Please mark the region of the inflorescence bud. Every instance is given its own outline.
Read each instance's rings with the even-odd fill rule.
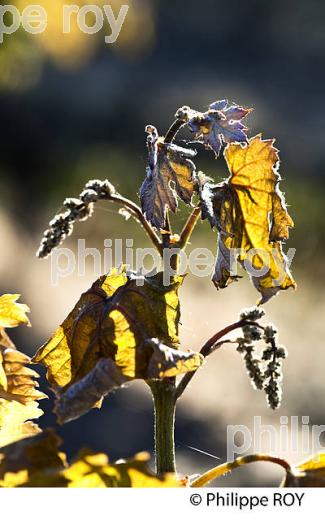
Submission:
[[[79,198],[66,198],[63,204],[64,212],[58,214],[49,222],[49,227],[44,233],[37,255],[40,258],[45,258],[49,256],[55,247],[59,246],[72,232],[75,221],[84,221],[93,215],[94,203],[104,199],[109,200],[116,192],[114,186],[107,180],[103,181],[99,180],[91,180],[86,185]]]
[[[259,357],[255,355],[255,347],[252,345],[247,345],[245,341],[239,345],[237,349],[243,356],[245,363],[246,369],[253,387],[256,389],[263,390],[264,379],[263,374],[261,368],[261,361]]]
[[[255,306],[255,307],[244,309],[241,312],[240,317],[242,320],[253,321],[257,321],[257,320],[262,318],[265,314],[265,312],[262,308],[258,307]]]
[[[256,322],[256,327],[254,324],[244,324],[242,328],[243,332],[243,337],[237,339],[238,346],[237,351],[241,353],[243,357],[248,375],[254,388],[264,390],[268,404],[272,409],[276,409],[281,405],[282,391],[282,362],[287,356],[287,352],[285,348],[276,344],[277,329],[272,325],[262,326]],[[248,321],[257,322],[265,314],[262,309],[256,307],[251,309],[246,309],[242,311],[240,316],[242,321]],[[256,347],[252,343],[263,339],[266,345],[260,356],[256,354]]]

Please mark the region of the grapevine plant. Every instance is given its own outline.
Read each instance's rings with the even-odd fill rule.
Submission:
[[[103,486],[201,486],[242,464],[263,460],[282,465],[286,472],[286,484],[293,485],[301,478],[306,486],[322,472],[323,462],[292,468],[286,461],[263,454],[244,457],[233,463],[222,465],[195,479],[181,478],[176,469],[174,433],[176,406],[193,377],[199,377],[208,358],[225,344],[234,345],[243,359],[253,388],[265,392],[268,405],[274,410],[281,404],[282,366],[287,351],[278,343],[276,327],[263,323],[263,305],[281,290],[296,287],[281,246],[293,224],[279,186],[279,155],[272,139],[263,139],[260,134],[248,139],[248,130],[243,121],[252,110],[224,100],[212,104],[205,113],[186,107],[180,108],[172,125],[163,138],[152,125],[146,127],[148,155],[147,173],[139,192],[140,205],[122,196],[108,180],[90,180],[77,198],[65,199],[62,210],[49,224],[37,254],[44,259],[71,234],[75,223],[86,220],[92,215],[96,203],[103,200],[116,204],[139,222],[162,259],[161,268],[147,275],[130,271],[126,265],[101,277],[84,293],[70,314],[32,360],[16,350],[4,328],[29,323],[26,313],[29,307],[17,303],[18,295],[5,295],[0,298],[0,446],[0,486]],[[55,411],[59,425],[75,420],[95,407],[100,408],[103,399],[112,391],[136,379],[143,379],[153,395],[155,426],[155,473],[147,469],[147,454],[138,454],[132,461],[110,464],[105,454],[94,454],[84,450],[70,465],[59,448],[60,441],[53,431],[41,432],[33,420],[41,414],[37,400],[47,397],[37,389],[36,372],[28,366],[31,362],[45,365],[49,383],[56,396]],[[217,332],[194,352],[180,347],[178,333],[180,318],[179,290],[186,276],[179,272],[180,253],[184,251],[199,220],[206,221],[217,234],[217,253],[213,283],[218,290],[241,278],[234,271],[234,261],[248,271],[260,298],[257,306],[242,310],[238,320]],[[194,161],[198,151],[203,149],[225,161],[230,176],[218,184],[196,169]],[[182,230],[176,234],[173,228],[173,217],[181,202],[188,208],[189,214]],[[180,146],[175,142],[181,131],[187,134],[186,145]],[[267,258],[267,269],[260,274]],[[238,338],[228,335],[237,330]]]

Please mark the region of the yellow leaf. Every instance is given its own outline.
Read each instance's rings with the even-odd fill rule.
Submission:
[[[149,469],[148,464],[150,458],[147,453],[140,453],[130,460],[110,464],[107,455],[100,453],[94,453],[87,450],[82,450],[73,463],[69,466],[66,461],[66,456],[57,450],[62,442],[53,432],[47,432],[35,437],[14,444],[0,450],[0,487],[60,487],[83,488],[134,487],[185,487],[184,481],[178,480],[176,474],[167,474],[159,478]]]
[[[226,147],[224,154],[231,176],[225,183],[215,186],[203,186],[203,204],[210,218],[219,227],[218,252],[215,274],[213,279],[216,286],[222,288],[238,277],[232,275],[232,259],[236,258],[250,274],[255,287],[262,295],[261,303],[265,302],[279,291],[296,286],[287,265],[287,260],[282,250],[281,241],[288,239],[288,229],[293,226],[293,222],[286,209],[284,199],[278,187],[280,177],[277,171],[279,157],[273,140],[263,140],[259,134],[246,144],[232,143]]]
[[[133,379],[147,379],[171,377],[187,371],[196,370],[202,363],[202,356],[194,353],[182,353],[177,350],[179,342],[178,333],[178,326],[180,314],[178,291],[184,277],[176,277],[168,287],[164,286],[162,272],[148,279],[114,272],[110,275],[101,277],[81,298],[74,309],[49,341],[40,350],[34,358],[35,362],[42,363],[48,368],[48,378],[58,396],[56,410],[60,422],[71,420],[86,412],[97,404],[101,397],[106,395],[112,390]]]
[[[19,300],[20,295],[16,294],[5,294],[0,297],[0,327],[8,328],[9,327],[15,327],[21,324],[25,324],[30,326],[30,323],[26,313],[30,311],[29,307],[25,304],[17,303],[18,298]]]
[[[0,349],[0,393],[2,389],[2,391],[6,391],[7,389],[7,379],[4,366],[3,363],[3,356],[1,348]]]
[[[25,365],[31,362],[28,357],[20,352],[9,348],[0,347],[0,446],[4,446],[11,443],[19,440],[25,437],[33,436],[41,431],[37,425],[32,420],[40,417],[43,413],[38,406],[37,400],[46,398],[45,394],[37,390],[38,383],[34,379],[39,375]]]
[[[3,347],[7,347],[13,349],[15,349],[15,345],[14,344],[9,337],[3,327],[0,327],[0,346]]]
[[[61,473],[67,466],[65,454],[57,450],[62,443],[60,438],[51,431],[47,431],[36,436],[19,441],[0,449],[0,487],[9,487],[28,486],[32,485],[36,487],[66,485],[67,481]]]
[[[6,399],[10,401],[16,401],[22,404],[27,404],[37,400],[46,398],[46,395],[39,391],[37,389],[39,385],[35,379],[39,377],[35,371],[25,366],[31,362],[30,358],[24,354],[16,350],[9,348],[4,348],[0,346],[0,398]]]
[[[111,275],[100,277],[87,292],[83,294],[74,309],[48,342],[38,352],[33,359],[34,362],[44,364],[48,370],[48,377],[51,384],[65,388],[81,379],[90,372],[101,358],[113,359],[124,375],[133,378],[142,372],[141,360],[137,360],[137,351],[136,347],[148,339],[156,337],[168,344],[178,347],[179,302],[177,292],[183,278],[178,276],[169,287],[162,286],[162,278],[161,274],[140,281],[133,277],[128,277],[124,271],[121,275],[114,270]]]
[[[35,379],[39,375],[25,365],[31,362],[29,357],[14,349],[0,346],[0,446],[4,446],[8,444],[40,432],[39,428],[32,420],[41,416],[43,412],[39,409],[37,400],[46,398],[46,395],[37,390],[38,384]]]
[[[68,469],[64,471],[64,475],[70,482],[67,487],[81,488],[79,487],[135,487],[139,488],[156,487],[181,487],[174,474],[167,474],[163,477],[159,478],[148,468],[147,464],[150,458],[147,453],[142,453],[128,461],[123,461],[113,464],[109,464],[107,456],[103,454],[95,454],[84,452],[79,455],[77,460]]]
[[[7,294],[0,297],[0,447],[33,435],[41,431],[32,420],[37,418],[43,413],[38,407],[37,400],[46,398],[46,395],[39,391],[36,379],[39,375],[27,366],[31,361],[29,357],[15,349],[15,346],[5,332],[4,327],[13,327],[23,324],[31,325],[25,313],[30,312],[27,305],[16,303],[20,295]]]
[[[283,487],[325,487],[325,453],[320,453],[314,457],[298,465],[288,472],[282,484]]]
[[[41,431],[37,425],[32,420],[40,417],[44,413],[39,408],[37,402],[32,402],[26,405],[20,403],[15,401],[7,401],[3,399],[0,399],[0,447],[8,445],[21,439],[35,435]]]

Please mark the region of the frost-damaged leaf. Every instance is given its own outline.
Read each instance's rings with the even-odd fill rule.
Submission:
[[[180,315],[178,289],[184,279],[180,276],[175,277],[169,287],[164,287],[162,272],[150,278],[137,277],[114,271],[111,275],[102,277],[83,295],[74,309],[48,342],[40,349],[33,361],[44,364],[48,370],[48,378],[57,394],[56,410],[60,423],[74,419],[96,405],[100,399],[112,390],[133,379],[146,379],[169,377],[198,368],[202,362],[202,357],[194,353],[182,353],[177,350],[179,344],[178,329]]]
[[[218,242],[218,252],[215,272],[213,280],[217,288],[223,288],[238,277],[232,274],[234,261],[238,260],[250,274],[255,287],[262,295],[260,303],[264,303],[279,291],[296,286],[287,265],[287,259],[282,250],[281,242],[288,238],[289,227],[293,227],[293,221],[287,212],[285,202],[278,186],[280,179],[277,169],[279,158],[273,140],[263,140],[258,134],[246,144],[229,144],[225,150],[225,157],[231,175],[227,181],[218,185],[203,181],[201,189],[201,198],[203,209],[202,217],[208,217],[212,226],[217,226],[219,231]]]
[[[95,367],[82,379],[68,388],[59,398],[56,403],[55,410],[59,422],[62,423],[75,419],[86,413],[112,391],[133,380],[134,378],[123,375],[121,370],[112,359],[101,358],[97,363]],[[146,380],[159,379],[170,377],[175,377],[183,373],[196,370],[203,364],[203,357],[198,353],[184,352],[165,346],[156,339],[152,339],[145,342],[143,346],[139,347],[138,357],[144,361],[144,369],[135,377]]]
[[[293,468],[291,472],[288,472],[282,484],[283,487],[325,487],[325,453],[319,453],[314,457],[300,464]]]
[[[196,156],[196,152],[192,150],[181,148],[172,144],[165,143],[163,138],[159,137],[156,127],[148,126],[146,129],[148,136],[147,140],[149,156],[148,161],[147,174],[146,178],[141,187],[140,194],[142,209],[147,219],[155,228],[160,229],[165,227],[167,209],[175,213],[178,207],[178,197],[190,206],[194,190],[195,174],[195,165],[190,159]]]
[[[94,453],[86,449],[82,450],[69,467],[65,454],[58,450],[62,442],[53,432],[48,431],[31,439],[27,439],[11,445],[0,451],[0,487],[61,487],[84,488],[131,487],[184,487],[184,481],[178,480],[175,474],[166,474],[160,478],[155,475],[148,467],[149,455],[145,453],[140,453],[130,460],[110,464],[106,453]]]
[[[204,144],[206,148],[212,149],[218,158],[223,143],[240,142],[246,142],[247,138],[246,134],[247,128],[241,121],[253,110],[244,108],[234,103],[229,103],[228,100],[220,100],[211,104],[208,111],[203,113],[195,111],[188,107],[183,107],[177,112],[176,116],[182,119],[187,123],[190,130],[194,132],[198,141]]]
[[[30,326],[30,323],[26,313],[30,311],[29,307],[25,304],[17,303],[18,298],[19,300],[20,295],[16,294],[5,294],[0,297],[0,327],[6,328],[11,327],[15,327],[21,324],[25,324]]]
[[[34,435],[41,430],[32,420],[41,416],[43,412],[39,409],[37,401],[46,398],[45,394],[37,390],[38,384],[36,380],[38,374],[27,366],[31,361],[29,357],[16,350],[13,343],[5,332],[4,327],[14,327],[20,324],[31,325],[25,313],[30,311],[27,305],[15,303],[20,295],[3,295],[0,299],[0,446],[4,446],[20,439]]]
[[[152,352],[144,379],[148,380],[152,379],[171,378],[187,372],[191,372],[196,370],[203,364],[203,356],[198,353],[190,352],[183,352],[169,347],[161,343],[157,339],[153,338],[145,343],[143,350]]]

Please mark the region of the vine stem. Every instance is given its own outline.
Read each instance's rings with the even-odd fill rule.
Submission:
[[[168,144],[173,142],[177,134],[186,123],[180,119],[176,119],[171,126],[167,132],[165,136],[164,142]]]
[[[147,220],[143,214],[141,208],[137,204],[130,200],[118,194],[111,194],[108,200],[119,204],[131,212],[132,216],[141,224],[150,239],[162,257],[163,253],[163,249],[162,242],[152,226]]]
[[[175,441],[174,436],[175,429],[176,397],[176,378],[171,378],[166,380],[151,382],[150,385],[154,403],[155,456],[157,476],[170,472],[176,473]],[[172,243],[172,231],[168,211],[166,218],[166,225],[161,235],[161,241],[157,236],[155,232],[147,222],[143,216],[140,208],[140,215],[137,208],[131,208],[144,227],[164,259],[164,251],[170,249],[175,249],[175,252],[170,259],[170,266],[164,265],[164,269],[171,268],[175,274],[178,268],[179,250],[185,248],[196,224],[198,220],[200,212],[199,208],[195,208],[190,216],[183,229],[178,243]],[[180,129],[184,126],[184,122],[176,120],[169,129],[165,137],[165,143],[172,143]]]
[[[233,331],[246,325],[250,325],[259,326],[260,328],[264,328],[256,323],[246,320],[240,320],[221,330],[211,337],[203,346],[200,351],[200,352],[205,358],[216,350],[213,348],[221,339],[229,333]],[[179,399],[194,376],[198,370],[186,373],[178,385],[176,392],[176,399]],[[222,346],[223,342],[218,346]]]
[[[184,249],[188,243],[190,239],[196,225],[200,217],[201,212],[201,208],[202,207],[198,206],[193,209],[193,210],[186,223],[181,233],[180,238],[178,245],[180,249]]]
[[[165,381],[155,381],[150,384],[154,402],[154,406],[155,416],[154,420],[155,442],[155,451],[156,471],[157,475],[162,475],[169,472],[176,473],[175,444],[174,436],[175,424],[176,401],[175,394],[175,381],[172,379]]]
[[[221,476],[229,472],[238,467],[243,466],[250,463],[257,462],[268,462],[276,464],[281,466],[288,473],[292,472],[290,465],[283,459],[276,457],[271,456],[264,454],[253,454],[236,459],[234,462],[222,464],[210,470],[202,475],[192,482],[191,487],[202,487],[208,484],[212,481]]]

